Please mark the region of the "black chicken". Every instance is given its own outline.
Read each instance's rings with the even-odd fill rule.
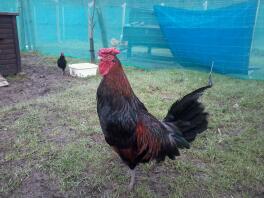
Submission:
[[[67,61],[66,60],[63,52],[62,52],[58,60],[57,59],[57,63],[58,67],[62,69],[63,71],[63,75],[65,75],[65,70],[67,65]]]

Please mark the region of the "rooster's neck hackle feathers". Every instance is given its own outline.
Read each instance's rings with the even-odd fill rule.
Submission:
[[[116,94],[122,95],[125,96],[131,96],[133,93],[132,89],[128,80],[125,74],[120,62],[118,62],[116,66],[114,66],[111,70],[104,78],[104,80],[107,86]]]

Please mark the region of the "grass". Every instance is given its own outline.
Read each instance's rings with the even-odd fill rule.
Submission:
[[[182,150],[182,156],[175,161],[167,160],[161,164],[152,163],[139,166],[138,171],[137,184],[133,192],[128,193],[126,189],[129,179],[127,168],[105,142],[99,124],[96,111],[96,101],[95,96],[100,77],[88,78],[80,83],[73,84],[71,88],[62,91],[0,108],[1,153],[0,182],[0,193],[4,196],[14,195],[22,186],[35,185],[29,182],[33,172],[41,172],[48,176],[42,183],[55,183],[57,190],[64,196],[81,196],[140,197],[221,197],[225,196],[246,197],[263,196],[264,166],[264,127],[263,123],[264,113],[263,99],[264,95],[264,82],[233,79],[219,75],[214,75],[214,87],[206,92],[202,100],[210,114],[209,123],[209,129],[198,137],[190,150]],[[175,69],[166,70],[144,71],[127,67],[126,72],[135,92],[153,114],[162,119],[171,103],[198,87],[205,85],[207,81],[207,74],[191,71]]]

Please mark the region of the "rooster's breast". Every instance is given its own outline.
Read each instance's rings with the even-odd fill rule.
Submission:
[[[111,146],[115,146],[121,148],[125,148],[134,144],[135,140],[135,131],[136,127],[138,110],[130,99],[126,97],[122,96],[115,96],[108,93],[102,93],[100,89],[97,93],[97,110],[101,127],[106,139],[107,143],[111,145]]]

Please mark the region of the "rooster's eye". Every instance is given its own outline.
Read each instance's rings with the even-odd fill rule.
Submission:
[[[116,62],[114,58],[112,61],[114,64]]]

